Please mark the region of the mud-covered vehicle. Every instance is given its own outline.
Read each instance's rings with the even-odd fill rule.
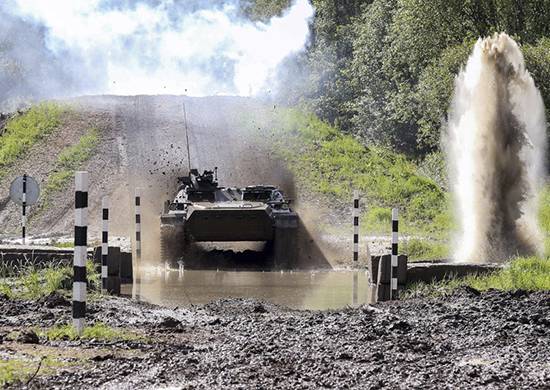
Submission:
[[[161,227],[161,256],[164,263],[173,264],[181,259],[185,264],[193,254],[194,242],[266,242],[266,254],[272,257],[275,268],[289,268],[296,262],[297,250],[298,215],[291,210],[289,201],[277,187],[269,185],[257,185],[240,188],[222,187],[218,185],[217,168],[212,171],[205,171],[201,174],[195,169],[190,169],[189,176],[178,178],[179,186],[174,200],[166,202],[160,219]]]

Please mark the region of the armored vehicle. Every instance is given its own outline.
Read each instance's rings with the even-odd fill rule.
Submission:
[[[290,202],[277,187],[269,185],[255,185],[242,188],[221,187],[218,183],[217,168],[213,170],[205,170],[201,175],[197,169],[191,169],[188,176],[178,178],[179,186],[174,200],[165,202],[164,209],[160,219],[161,227],[161,255],[163,262],[171,264],[180,260],[187,264],[187,259],[193,255],[191,249],[196,242],[266,242],[267,254],[273,257],[274,268],[287,268],[293,266],[297,252],[298,215],[290,207]]]

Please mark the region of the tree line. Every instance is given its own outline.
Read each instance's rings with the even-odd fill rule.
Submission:
[[[304,103],[320,117],[336,125],[343,131],[361,138],[365,143],[387,146],[415,157],[421,157],[439,149],[441,127],[445,121],[452,94],[455,76],[464,65],[477,39],[498,32],[506,32],[520,43],[528,68],[542,94],[547,108],[550,108],[550,0],[313,0],[316,12],[312,25],[311,41],[306,51],[289,63],[281,76],[288,87],[280,94],[288,103]]]

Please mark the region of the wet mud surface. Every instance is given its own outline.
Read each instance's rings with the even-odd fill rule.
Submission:
[[[548,388],[550,381],[550,293],[490,292],[480,294],[476,291],[464,289],[444,298],[416,299],[336,311],[296,311],[253,300],[220,300],[206,305],[187,308],[165,308],[117,297],[90,303],[88,319],[127,329],[143,335],[142,339],[130,341],[47,341],[41,337],[34,347],[73,351],[79,362],[46,375],[39,374],[25,387],[30,388],[113,388],[127,389],[156,388],[412,388],[424,389],[459,388],[514,388],[537,389]],[[2,297],[0,303],[1,350],[14,352],[24,341],[8,340],[7,333],[32,327],[45,327],[70,321],[70,308],[61,298],[53,297],[36,302],[12,301]],[[25,388],[23,384],[14,384],[13,388]]]

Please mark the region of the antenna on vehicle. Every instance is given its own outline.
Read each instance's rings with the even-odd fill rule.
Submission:
[[[186,111],[185,102],[182,103],[184,119],[185,127],[185,132],[187,149],[188,169],[189,172],[191,169],[191,164],[190,149],[189,142],[188,127]]]

